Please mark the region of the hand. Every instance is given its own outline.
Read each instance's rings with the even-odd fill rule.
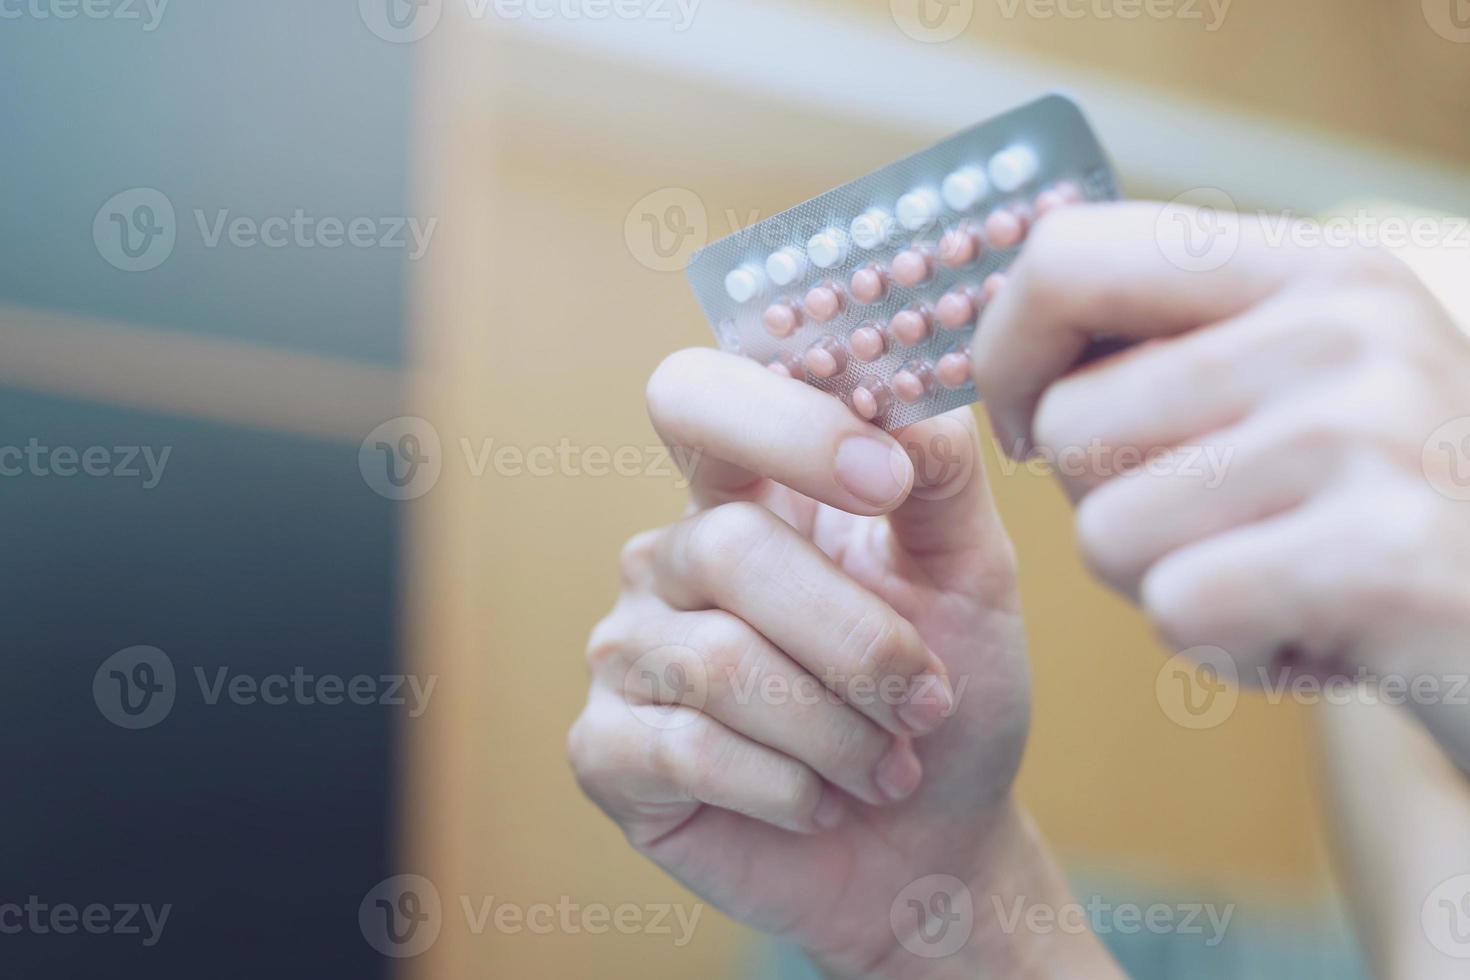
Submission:
[[[1003,291],[982,318],[974,350],[977,380],[1003,443],[1015,454],[1035,450],[1057,461],[1077,509],[1081,551],[1104,582],[1137,599],[1172,648],[1223,647],[1245,681],[1275,680],[1286,665],[1315,675],[1369,674],[1440,681],[1440,695],[1461,694],[1444,675],[1470,672],[1470,505],[1463,498],[1469,425],[1440,427],[1470,415],[1470,344],[1407,267],[1382,252],[1274,244],[1260,223],[1219,216],[1241,237],[1231,260],[1213,272],[1186,272],[1165,257],[1183,254],[1183,224],[1162,220],[1158,205],[1076,207],[1041,220]],[[1470,757],[1470,708],[1416,703],[1414,707],[1463,765]],[[1140,345],[1068,374],[1090,338],[1114,334]]]
[[[1000,934],[988,896],[999,891],[1043,902],[1064,900],[1065,888],[1010,794],[1028,728],[1028,678],[1012,551],[981,475],[972,413],[964,410],[911,427],[901,437],[922,464],[917,471],[897,440],[858,419],[832,396],[775,375],[747,359],[710,350],[688,350],[667,358],[648,384],[649,414],[666,442],[696,456],[690,515],[676,525],[634,537],[622,555],[622,591],[614,610],[594,628],[588,650],[592,679],[588,703],[569,736],[569,752],[580,783],[638,848],[707,900],[748,925],[799,943],[833,976],[1027,975],[1102,956],[1091,936],[1020,937]],[[912,954],[920,919],[899,900],[906,885],[931,874],[955,875],[973,895],[976,925],[965,947],[942,961]],[[895,902],[914,927],[889,925]]]

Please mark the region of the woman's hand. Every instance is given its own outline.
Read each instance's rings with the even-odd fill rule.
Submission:
[[[694,458],[691,511],[682,522],[632,538],[622,555],[622,591],[613,611],[594,628],[588,650],[592,680],[588,703],[569,736],[569,751],[580,783],[638,848],[711,903],[747,924],[801,944],[832,976],[940,976],[1105,974],[1111,967],[1091,935],[1006,936],[991,897],[1047,904],[1066,901],[1066,890],[1010,794],[1028,728],[1029,691],[1013,553],[980,471],[973,416],[965,410],[918,424],[895,438],[857,419],[836,399],[733,355],[702,349],[676,353],[662,364],[647,387],[651,418],[664,440]]]
[[[1078,206],[1040,221],[1004,290],[981,320],[975,342],[976,376],[1002,441],[1010,451],[1092,463],[1064,468],[1063,483],[1076,501],[1080,549],[1101,578],[1140,603],[1173,648],[1223,647],[1245,682],[1272,682],[1283,665],[1320,675],[1362,674],[1422,685],[1410,703],[1463,766],[1470,761],[1470,712],[1462,680],[1470,668],[1470,471],[1470,344],[1414,275],[1393,257],[1367,249],[1293,245],[1290,228],[1216,214],[1213,230],[1239,244],[1220,268],[1193,272],[1187,237],[1200,215],[1153,205]],[[1136,347],[1069,374],[1085,345],[1101,334],[1142,342]]]

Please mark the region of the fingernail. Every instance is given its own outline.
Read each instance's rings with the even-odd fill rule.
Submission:
[[[814,822],[818,828],[825,830],[831,830],[841,823],[846,813],[846,807],[839,794],[835,789],[829,786],[825,786],[818,804],[813,815]]]
[[[875,507],[886,507],[898,499],[908,487],[912,478],[912,464],[905,452],[897,445],[862,436],[852,436],[843,441],[839,447],[835,461],[835,476],[838,483],[849,492]]]
[[[927,734],[939,726],[954,707],[954,695],[947,679],[936,674],[926,673],[911,680],[909,699],[898,706],[897,713],[900,721],[916,735]]]
[[[897,742],[876,766],[875,781],[880,791],[892,802],[897,802],[910,796],[918,786],[922,776],[922,767],[917,757],[906,742]]]

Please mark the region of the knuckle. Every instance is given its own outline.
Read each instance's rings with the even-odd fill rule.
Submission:
[[[589,669],[595,670],[615,659],[622,645],[622,630],[613,616],[608,616],[596,623],[589,636],[584,656]]]
[[[1053,384],[1044,391],[1037,405],[1033,421],[1033,435],[1038,444],[1059,450],[1076,442],[1076,427],[1072,421],[1078,416],[1073,406],[1077,403],[1075,382],[1063,381]]]
[[[686,538],[685,564],[690,573],[701,581],[712,582],[726,578],[733,572],[774,533],[775,517],[764,507],[744,501],[725,504],[702,513],[693,520]]]
[[[1347,248],[1337,248],[1326,250],[1330,253],[1325,265],[1327,275],[1335,281],[1356,285],[1379,286],[1395,288],[1418,282],[1407,265],[1385,248],[1359,243]]]
[[[660,531],[645,531],[629,539],[622,548],[619,555],[619,565],[620,581],[624,588],[631,588],[645,581],[652,566]]]
[[[848,627],[838,649],[843,661],[851,664],[857,676],[881,682],[884,678],[895,675],[906,676],[917,672],[920,661],[917,651],[909,648],[904,628],[897,616],[885,609],[864,613]]]
[[[713,701],[718,701],[739,690],[760,648],[759,641],[753,630],[736,617],[728,613],[717,610],[701,614],[694,640],[703,658],[708,686],[707,697]]]
[[[866,775],[881,756],[890,740],[888,736],[881,734],[866,721],[844,711],[844,716],[831,730],[824,754],[829,769],[840,772],[858,772]]]

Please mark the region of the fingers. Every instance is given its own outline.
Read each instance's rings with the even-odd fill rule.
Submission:
[[[991,543],[1005,543],[1004,531],[985,480],[974,413],[967,407],[915,423],[893,434],[913,463],[914,485],[907,499],[888,516],[897,541],[912,555],[929,556],[981,549]]]
[[[1312,376],[1289,396],[1269,401],[1242,422],[1157,455],[1141,467],[1097,487],[1077,507],[1077,531],[1083,557],[1104,580],[1127,595],[1134,595],[1145,571],[1169,553],[1212,536],[1283,513],[1345,482],[1356,467],[1374,459],[1405,470],[1417,468],[1423,439],[1438,414],[1418,375],[1391,361],[1383,360]]]
[[[799,833],[810,833],[837,825],[846,812],[839,792],[828,787],[808,766],[735,732],[709,716],[691,709],[629,704],[601,686],[594,686],[588,705],[569,735],[568,752],[582,789],[640,844],[675,829],[703,804],[735,812]]]
[[[1075,365],[1094,335],[1111,334],[1137,341],[1173,335],[1236,315],[1278,291],[1305,262],[1300,250],[1266,247],[1256,223],[1241,223],[1232,215],[1218,215],[1221,233],[1240,235],[1240,245],[1228,263],[1209,273],[1189,271],[1167,256],[1185,254],[1195,231],[1187,224],[1167,220],[1173,212],[1186,216],[1188,211],[1154,204],[1124,204],[1068,207],[1047,215],[1036,225],[1006,284],[984,313],[972,347],[977,382],[1005,448],[1014,455],[1029,449],[1032,417],[1042,392]]]
[[[810,386],[779,377],[749,359],[711,349],[695,348],[677,352],[664,360],[648,383],[647,398],[651,422],[664,440],[694,461],[690,489],[698,506],[712,506],[733,499],[747,499],[753,486],[765,476],[802,494],[852,513],[870,516],[888,512],[905,497],[914,478],[908,457],[888,433],[859,419],[838,400]]]
[[[953,697],[942,661],[924,644],[916,629],[882,600],[852,580],[812,543],[765,509],[753,504],[733,503],[696,515],[670,528],[659,541],[654,566],[656,592],[673,607],[686,610],[725,609],[752,626],[795,661],[885,729],[899,734],[924,734],[936,728],[952,708]],[[850,696],[856,685],[884,691],[880,698]]]
[[[893,736],[847,704],[748,625],[728,613],[716,610],[643,618],[627,626],[614,654],[604,657],[595,668],[605,684],[620,686],[631,703],[679,703],[710,716],[732,731],[805,764],[849,794],[876,806],[906,799],[917,787],[923,770],[907,738]]]
[[[1055,382],[1046,391],[1037,408],[1033,429],[1036,444],[1050,459],[1087,458],[1090,465],[1058,468],[1059,477],[1074,500],[1120,473],[1126,460],[1135,463],[1152,451],[1190,442],[1194,437],[1235,424],[1265,401],[1300,388],[1303,380],[1350,365],[1382,336],[1381,325],[1403,312],[1386,292],[1363,287],[1350,287],[1328,293],[1302,289],[1285,291],[1241,315],[1172,339],[1151,342]]]

